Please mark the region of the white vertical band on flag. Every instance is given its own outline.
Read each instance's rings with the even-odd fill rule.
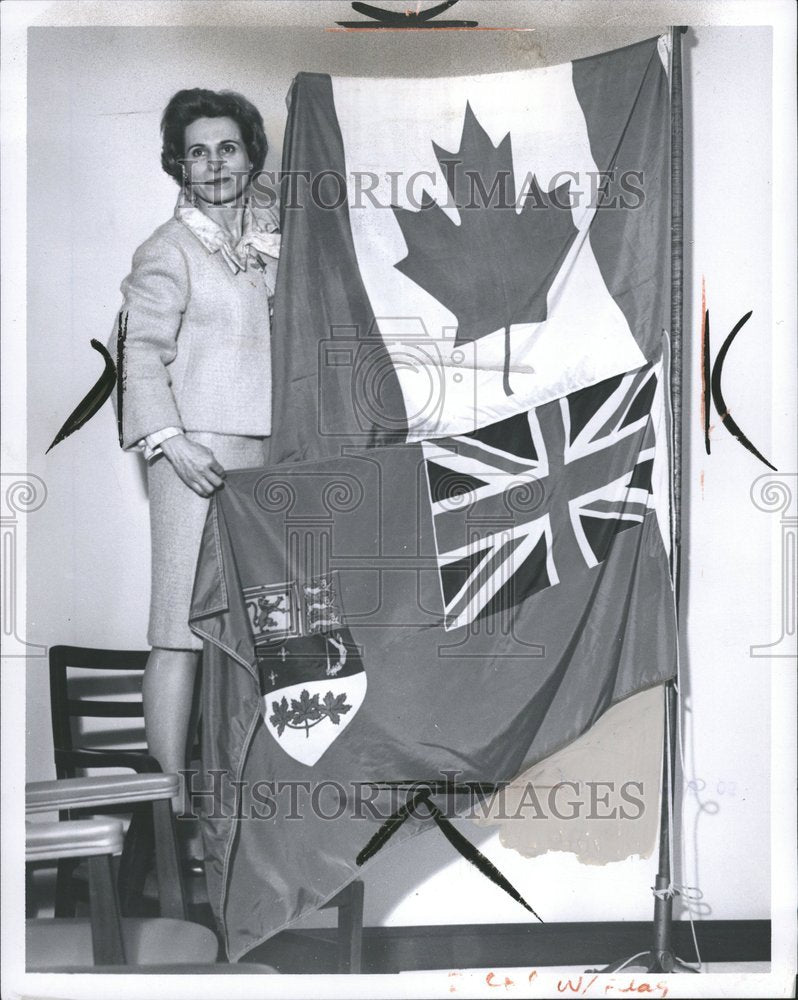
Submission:
[[[345,151],[352,234],[361,276],[390,355],[397,359],[396,369],[407,408],[410,441],[469,432],[645,363],[624,316],[603,281],[588,235],[594,207],[596,165],[591,154],[586,121],[572,82],[571,63],[541,69],[440,80],[332,78],[335,107]],[[495,331],[475,341],[456,344],[457,315],[395,267],[410,251],[390,205],[416,212],[426,191],[456,225],[461,223],[432,144],[451,152],[459,151],[467,103],[495,147],[510,132],[516,200],[528,189],[533,173],[544,192],[569,180],[578,201],[570,215],[578,232],[548,292],[546,320],[511,326],[511,395],[506,395],[502,385],[505,345],[503,321],[498,318]],[[355,173],[369,171],[378,179],[373,197],[353,198]],[[473,246],[472,269],[485,254],[499,252],[497,246]],[[421,332],[408,340],[404,332],[410,322]],[[430,391],[440,395],[443,406],[430,406]]]

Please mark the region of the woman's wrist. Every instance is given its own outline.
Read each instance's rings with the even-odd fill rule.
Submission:
[[[180,449],[181,445],[186,439],[183,431],[179,430],[176,434],[170,436],[161,442],[160,448],[164,455],[170,460],[175,451]]]
[[[145,460],[149,462],[156,457],[162,452],[161,445],[164,441],[172,437],[183,433],[182,428],[175,426],[168,426],[147,435],[138,442],[139,446],[142,448]]]

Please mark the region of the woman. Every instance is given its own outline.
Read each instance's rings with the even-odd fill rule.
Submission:
[[[279,249],[276,210],[259,208],[247,201],[251,179],[263,166],[268,146],[260,113],[250,102],[237,93],[194,89],[177,92],[162,117],[162,168],[182,187],[174,215],[135,251],[131,272],[122,285],[124,301],[116,332],[122,387],[119,421],[122,447],[143,449],[148,464],[152,552],[152,582],[148,641],[152,648],[144,675],[143,690],[146,732],[150,750],[165,771],[175,772],[186,766],[186,747],[201,643],[187,626],[194,573],[209,497],[223,485],[226,468],[256,467],[264,463],[263,445],[271,430],[271,385],[269,310]]]

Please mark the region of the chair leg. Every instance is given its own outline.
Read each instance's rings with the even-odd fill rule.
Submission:
[[[338,907],[338,972],[344,974],[348,973],[357,974],[361,973],[362,957],[364,890],[363,881],[357,880],[351,883],[342,895],[348,897],[344,903]]]
[[[76,910],[76,901],[73,883],[73,876],[77,863],[72,859],[59,859],[57,866],[54,907],[54,914],[56,918],[74,917]]]
[[[89,889],[94,965],[124,965],[126,960],[115,879],[109,855],[88,857]]]
[[[160,800],[152,803],[153,825],[155,833],[155,855],[161,916],[185,920],[187,916],[182,871],[177,846],[177,836],[173,811],[170,800]]]
[[[124,846],[119,865],[118,885],[121,911],[124,916],[145,916],[152,915],[144,900],[143,891],[146,877],[152,866],[154,855],[154,838],[152,814],[151,810],[147,804],[138,807],[132,812],[130,824],[125,837]]]
[[[32,867],[26,865],[25,872],[25,915],[26,919],[34,918],[37,913],[37,905],[34,892],[33,883],[33,876]]]

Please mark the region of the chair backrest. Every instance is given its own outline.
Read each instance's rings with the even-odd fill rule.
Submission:
[[[122,650],[56,645],[49,650],[49,665],[52,727],[57,778],[73,777],[89,764],[74,752],[92,746],[92,738],[75,737],[82,719],[121,719],[142,720],[134,729],[140,730],[143,743],[143,710],[141,695],[141,683],[149,652],[141,650]],[[109,747],[107,734],[103,734],[102,745],[91,748],[99,754]],[[86,675],[85,671],[98,671],[96,680]]]

